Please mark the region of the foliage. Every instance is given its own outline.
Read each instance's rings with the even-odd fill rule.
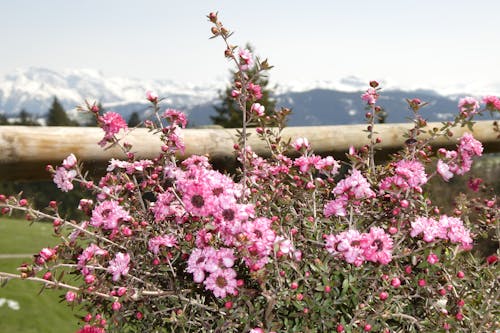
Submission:
[[[77,122],[70,119],[67,114],[63,107],[55,96],[54,99],[50,109],[49,109],[47,117],[47,126],[78,126]]]
[[[176,156],[185,150],[180,133],[187,123],[185,115],[173,109],[160,110],[161,98],[151,92],[146,93],[154,116],[144,124],[163,141],[162,149],[154,160],[139,160],[125,139],[128,126],[120,115],[110,111],[98,116],[96,104],[87,103],[80,109],[94,113],[105,137],[98,143],[106,149],[115,145],[123,151],[124,160],[111,160],[105,176],[94,182],[85,176],[75,155],[70,154],[59,167],[50,167],[54,181],[63,192],[71,192],[78,183],[89,192],[78,204],[85,218],[72,221],[61,216],[58,202],[52,200],[45,211],[35,210],[23,196],[0,196],[0,207],[5,215],[14,210],[23,211],[29,221],[50,220],[62,243],[41,249],[30,264],[22,265],[19,277],[67,290],[64,300],[72,306],[81,305],[87,312],[81,332],[163,332],[359,332],[363,331],[396,332],[479,332],[500,329],[498,250],[500,227],[499,204],[496,194],[475,180],[464,193],[457,193],[453,212],[443,212],[428,191],[428,182],[439,177],[442,184],[469,173],[475,157],[482,155],[482,145],[469,132],[455,140],[456,150],[433,149],[431,144],[436,139],[450,136],[454,127],[472,127],[474,117],[486,111],[500,112],[500,98],[492,96],[484,97],[484,110],[475,99],[468,97],[459,100],[459,112],[454,121],[430,130],[420,112],[425,103],[415,98],[407,101],[414,125],[406,134],[406,145],[388,161],[376,163],[375,156],[379,142],[375,122],[382,109],[378,104],[381,89],[375,80],[362,96],[368,107],[366,131],[370,144],[347,152],[348,163],[343,166],[331,156],[322,157],[315,154],[307,138],[288,139],[281,136],[290,110],[284,108],[267,114],[261,104],[260,74],[270,68],[267,62],[258,63],[256,73],[248,75],[255,61],[249,50],[236,48],[229,43],[230,32],[213,12],[209,15],[213,37],[221,37],[226,47],[225,55],[237,68],[233,97],[241,112],[243,124],[235,150],[242,167],[234,179],[213,169],[206,156],[192,156],[179,163]],[[257,126],[255,132],[271,152],[267,158],[258,157],[247,144],[249,124]],[[474,254],[474,245],[484,234],[496,242],[496,253],[487,253],[487,258]],[[15,277],[0,272],[5,279]]]

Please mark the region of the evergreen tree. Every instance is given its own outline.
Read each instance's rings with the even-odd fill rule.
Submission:
[[[141,120],[138,113],[134,111],[130,116],[127,124],[129,128],[132,128],[138,126],[141,122]]]
[[[224,91],[219,92],[219,97],[222,102],[218,105],[214,105],[214,108],[217,114],[210,117],[213,123],[227,128],[237,128],[242,127],[243,121],[243,115],[236,100],[231,95],[233,88],[232,86],[228,86]],[[272,97],[273,93],[268,87],[269,80],[263,76],[259,75],[257,79],[254,83],[261,86],[262,98],[257,102],[265,107],[266,113],[271,113],[275,108],[276,103]],[[251,78],[257,74],[257,68],[255,67],[246,72]],[[231,71],[231,82],[234,82],[237,78],[237,72]],[[250,110],[252,102],[247,102],[246,109]],[[253,53],[252,47],[247,44],[247,49]]]
[[[21,109],[20,113],[19,114],[19,120],[15,122],[14,121],[14,125],[31,126],[39,126],[40,124],[35,120],[31,114],[24,109]]]
[[[55,96],[51,107],[49,110],[47,118],[47,126],[78,126],[78,123],[72,120],[67,116],[66,112],[63,107]]]
[[[8,119],[7,118],[4,114],[0,114],[0,125],[9,125]]]

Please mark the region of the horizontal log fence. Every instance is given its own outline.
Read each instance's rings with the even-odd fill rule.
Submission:
[[[46,127],[0,126],[0,180],[30,180],[49,179],[49,174],[44,170],[47,164],[59,165],[70,153],[74,153],[79,161],[83,161],[86,170],[102,170],[110,158],[125,158],[119,147],[104,150],[96,144],[103,136],[102,129],[93,127]],[[298,137],[307,137],[315,152],[322,155],[330,154],[341,159],[350,146],[361,147],[369,142],[365,132],[366,125],[343,125],[341,126],[291,127],[284,129],[283,136],[285,140],[289,138],[293,140]],[[206,129],[186,129],[181,132],[186,145],[185,157],[196,154],[207,154],[217,166],[234,165],[233,145],[237,142],[237,129],[204,128]],[[133,150],[138,158],[153,158],[158,155],[161,143],[158,135],[153,135],[146,129],[135,129],[127,135],[125,140],[133,145]],[[405,144],[404,134],[413,124],[377,124],[375,129],[382,141],[378,146],[383,155],[395,151]],[[500,141],[491,121],[478,121],[473,128],[473,135],[484,144],[486,152],[500,152]],[[260,141],[252,128],[249,143],[257,154],[265,156],[269,153],[264,142]],[[441,138],[433,143],[441,147],[455,146],[456,140]],[[465,127],[453,129],[453,138],[459,137],[465,132],[470,131]],[[440,127],[442,123],[429,123],[427,128]]]

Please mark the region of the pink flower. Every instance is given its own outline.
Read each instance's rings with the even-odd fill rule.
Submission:
[[[131,219],[131,218],[127,211],[114,200],[108,200],[104,201],[94,208],[90,222],[91,225],[95,227],[102,227],[109,230],[116,229],[119,225],[121,221],[127,221]]]
[[[305,149],[307,150],[311,148],[311,147],[307,138],[303,137],[299,137],[292,143],[292,146],[295,150],[299,151],[304,148]]]
[[[176,246],[177,242],[177,240],[174,235],[170,234],[168,235],[157,236],[153,238],[151,238],[148,242],[148,250],[155,254],[157,256],[160,250],[160,247],[172,247]]]
[[[45,261],[48,261],[55,258],[56,254],[56,249],[50,248],[44,248],[39,252],[39,256]]]
[[[359,266],[365,261],[364,250],[360,247],[362,239],[361,234],[357,230],[352,229],[342,232],[336,236],[331,235],[326,237],[326,248],[328,252],[334,255],[343,257],[346,262]]]
[[[405,160],[401,160],[394,164],[395,170],[395,175],[383,179],[380,184],[380,189],[386,191],[397,191],[406,190],[410,188],[418,191],[422,188],[420,186],[427,182],[427,176],[424,167],[420,162],[416,161]]]
[[[458,106],[461,112],[467,112],[470,114],[468,115],[476,114],[480,106],[478,101],[472,97],[464,97],[466,98],[461,98],[459,101]]]
[[[439,262],[439,257],[435,254],[431,252],[427,257],[427,262],[432,265],[433,265]]]
[[[483,99],[483,103],[487,104],[486,105],[486,108],[491,111],[500,111],[500,100],[498,97],[494,96],[485,96]]]
[[[367,104],[371,105],[375,104],[379,96],[374,88],[368,88],[366,92],[365,93],[361,95],[362,100],[366,102],[367,102]]]
[[[340,181],[334,189],[333,193],[337,195],[347,195],[349,198],[362,199],[375,197],[375,192],[371,191],[370,185],[367,180],[363,176],[360,171],[356,169],[352,169],[350,176]]]
[[[62,165],[64,167],[69,170],[70,169],[71,169],[77,164],[77,160],[74,154],[70,154],[67,158],[63,160]]]
[[[113,281],[117,281],[119,280],[121,276],[125,276],[128,274],[129,270],[130,257],[128,253],[122,253],[120,252],[116,254],[114,259],[109,262],[108,271],[109,273],[113,275],[112,279]]]
[[[444,162],[440,159],[437,163],[437,171],[442,178],[446,181],[447,181],[453,177],[454,175],[450,170],[450,168],[448,164]]]
[[[481,142],[475,139],[474,139],[473,135],[469,133],[465,133],[459,140],[459,143],[458,152],[462,157],[466,155],[470,157],[476,156],[480,156],[482,155],[483,147]]]
[[[69,171],[64,167],[58,167],[55,174],[54,173],[53,181],[62,192],[67,192],[73,189],[74,187],[72,183],[72,182],[77,175],[77,172],[74,170],[69,170]]]
[[[182,112],[172,109],[168,108],[170,109],[166,109],[162,116],[164,118],[168,119],[174,127],[175,126],[179,125],[183,128],[185,128],[187,124],[187,120],[186,115]]]
[[[84,267],[88,261],[89,261],[96,255],[102,256],[106,256],[108,253],[107,251],[102,249],[98,246],[97,245],[92,243],[88,246],[83,251],[78,257],[77,267],[80,269],[84,269]]]
[[[208,247],[204,249],[194,249],[190,256],[188,260],[188,265],[186,271],[193,274],[193,280],[197,283],[201,283],[205,278],[205,272],[213,272],[219,269],[218,262],[217,253],[214,248]]]
[[[250,109],[251,113],[252,113],[258,116],[258,117],[262,117],[265,113],[265,107],[259,103],[253,103]]]
[[[70,302],[74,302],[76,298],[76,294],[74,292],[70,291],[68,291],[65,296],[66,301],[72,303]]]
[[[127,129],[127,124],[121,115],[115,112],[106,112],[103,116],[99,116],[98,121],[103,130],[104,130],[105,134],[104,138],[98,143],[103,146],[108,142],[112,142],[112,137],[116,134],[122,129]]]
[[[253,60],[252,53],[247,49],[240,49],[238,53],[240,58],[240,70],[245,71],[246,71],[252,67],[253,65]]]
[[[392,259],[393,240],[382,228],[378,227],[371,227],[370,232],[361,236],[361,246],[364,250],[363,254],[366,260],[373,262],[377,262],[386,266]]]
[[[147,100],[153,103],[156,103],[158,100],[158,96],[155,92],[149,91],[148,92],[147,90],[146,95]]]
[[[233,295],[237,294],[237,288],[236,273],[232,268],[220,269],[215,271],[210,274],[208,278],[204,282],[206,290],[212,290],[215,296],[221,298],[225,298],[229,294]]]
[[[261,99],[263,95],[262,94],[261,87],[260,85],[249,82],[247,85],[247,90],[250,95],[251,98],[255,100],[257,100]]]
[[[324,207],[323,213],[325,217],[336,216],[346,216],[346,213],[347,214],[345,209],[347,205],[348,201],[347,196],[341,196],[337,198],[337,199],[329,201]]]

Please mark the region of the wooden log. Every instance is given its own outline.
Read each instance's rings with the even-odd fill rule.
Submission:
[[[79,161],[83,161],[87,169],[94,170],[103,169],[111,158],[124,158],[123,152],[117,147],[105,151],[96,144],[103,136],[102,129],[93,127],[46,127],[0,126],[0,180],[23,180],[46,179],[50,176],[44,169],[47,164],[59,165],[70,153],[74,153]],[[315,152],[322,155],[330,154],[338,158],[343,156],[350,146],[359,147],[369,143],[365,130],[367,125],[345,125],[341,126],[292,127],[286,128],[283,133],[284,138],[293,140],[298,137],[307,137]],[[207,154],[218,166],[234,164],[234,153],[233,146],[237,141],[237,129],[186,129],[181,132],[186,145],[185,157],[195,154]],[[125,140],[133,145],[133,150],[138,158],[151,159],[158,155],[161,145],[159,135],[154,135],[146,129],[136,129],[126,135]],[[405,141],[404,135],[413,124],[377,124],[375,130],[382,141],[378,146],[385,155],[402,147]],[[473,136],[484,144],[486,152],[500,152],[499,133],[494,130],[493,121],[478,121],[473,128]],[[453,138],[441,138],[434,142],[434,146],[445,147],[455,146],[457,138],[469,130],[463,127],[453,129]],[[265,156],[269,153],[264,142],[257,137],[254,129],[250,129],[249,143],[257,154]],[[426,128],[441,127],[441,123],[429,123]]]

